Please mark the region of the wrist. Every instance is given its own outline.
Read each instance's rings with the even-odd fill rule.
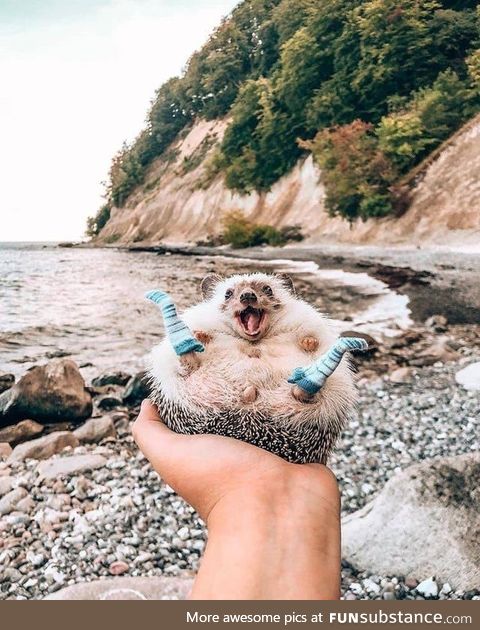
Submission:
[[[278,474],[272,479],[257,479],[254,483],[231,490],[218,501],[208,516],[207,523],[209,535],[206,551],[193,593],[194,598],[289,599],[329,599],[338,597],[340,560],[339,515],[338,505],[319,491],[318,475],[295,475],[288,471],[287,475]],[[228,585],[218,573],[218,567],[221,562],[228,563]],[[327,583],[322,575],[329,575]]]
[[[314,526],[323,519],[327,512],[332,519],[340,520],[340,499],[336,479],[329,469],[323,466],[312,467],[286,464],[284,471],[279,471],[277,467],[272,475],[268,474],[256,479],[248,484],[232,488],[217,501],[206,518],[207,525],[210,532],[215,528],[222,527],[230,521],[237,522],[239,513],[255,516],[256,520],[274,520],[286,526],[293,522],[299,521]]]

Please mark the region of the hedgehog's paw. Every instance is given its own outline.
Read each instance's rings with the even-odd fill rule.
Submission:
[[[308,392],[303,389],[297,385],[294,385],[291,390],[292,396],[299,402],[305,403],[312,402],[315,395]]]
[[[179,357],[180,367],[180,372],[181,376],[187,376],[197,370],[200,366],[201,361],[199,356],[197,352],[193,351],[182,355]]]
[[[257,388],[253,385],[248,385],[243,391],[240,397],[242,402],[246,404],[249,403],[253,403],[257,399],[258,393]]]
[[[300,341],[300,347],[306,352],[310,352],[310,353],[314,352],[318,350],[319,344],[319,340],[316,338],[312,336],[304,336]]]
[[[206,345],[212,341],[212,337],[210,334],[200,330],[195,330],[194,333],[195,338],[203,344]]]

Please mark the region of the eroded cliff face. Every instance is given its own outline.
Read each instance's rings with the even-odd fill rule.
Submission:
[[[152,165],[142,186],[137,189],[123,208],[113,208],[111,217],[99,236],[100,243],[193,243],[220,231],[222,217],[228,211],[239,210],[256,222],[275,226],[300,225],[309,243],[339,243],[393,245],[480,245],[480,116],[477,116],[445,144],[428,166],[419,173],[408,210],[402,217],[358,222],[352,226],[342,219],[329,217],[325,207],[325,192],[320,172],[310,157],[298,163],[292,171],[277,182],[268,193],[236,194],[226,188],[220,175],[205,185],[207,165],[215,146],[222,137],[226,126],[226,121],[200,121],[160,159]]]

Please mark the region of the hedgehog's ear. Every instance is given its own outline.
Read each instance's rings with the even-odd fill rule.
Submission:
[[[201,283],[201,289],[203,297],[207,298],[211,297],[214,291],[217,284],[222,281],[223,278],[219,275],[214,273],[211,273],[204,277]]]
[[[277,273],[276,276],[287,290],[293,295],[296,295],[296,291],[291,276],[285,273]]]

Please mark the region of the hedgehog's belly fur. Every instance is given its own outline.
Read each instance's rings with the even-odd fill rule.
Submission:
[[[202,413],[192,412],[180,404],[167,399],[161,392],[152,394],[152,400],[157,406],[162,420],[174,431],[185,434],[215,434],[239,439],[269,451],[293,463],[326,463],[328,456],[331,451],[345,420],[343,415],[327,426],[314,422],[293,423],[286,418],[273,417],[249,410],[234,410],[222,412],[215,411]]]

